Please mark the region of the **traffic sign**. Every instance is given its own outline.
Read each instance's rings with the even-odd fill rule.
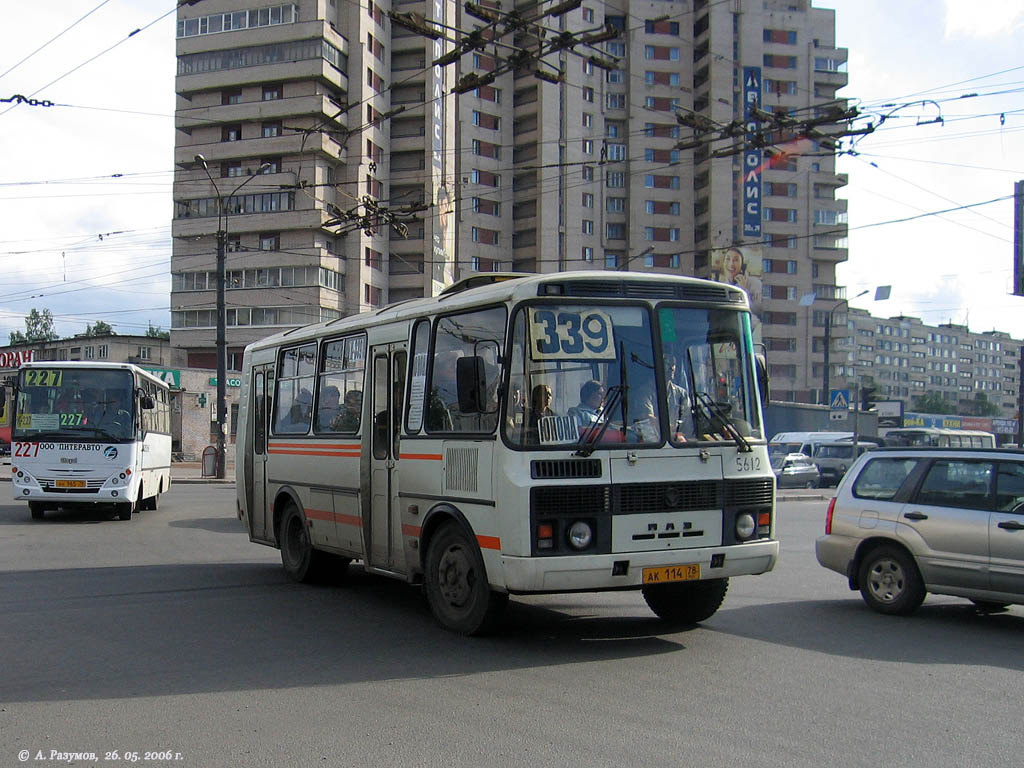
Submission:
[[[848,410],[850,402],[850,389],[832,389],[830,392],[830,408],[833,410]]]

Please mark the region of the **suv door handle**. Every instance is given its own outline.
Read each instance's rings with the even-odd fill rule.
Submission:
[[[1006,521],[1004,522],[998,523],[998,527],[1008,530],[1024,530],[1024,525],[1016,521]]]
[[[913,520],[924,520],[928,519],[928,515],[922,513],[916,512],[911,512],[903,514],[905,518]]]

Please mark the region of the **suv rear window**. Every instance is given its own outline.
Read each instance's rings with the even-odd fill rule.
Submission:
[[[915,458],[894,458],[875,458],[868,462],[860,472],[853,485],[852,492],[855,497],[882,500],[889,500],[893,498],[899,489],[918,463],[919,459]]]

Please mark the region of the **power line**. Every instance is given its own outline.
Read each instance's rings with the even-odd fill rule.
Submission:
[[[17,62],[9,68],[0,74],[1,79],[22,64],[51,44],[99,9],[106,4],[110,0],[103,0],[98,5],[39,47]]]

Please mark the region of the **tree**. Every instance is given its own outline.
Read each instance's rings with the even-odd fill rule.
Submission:
[[[85,331],[85,336],[97,336],[114,335],[114,332],[111,326],[103,321],[97,321],[93,324],[88,324]]]
[[[918,411],[926,413],[943,414],[956,414],[956,405],[947,401],[940,393],[927,393],[929,394],[914,397],[915,407]]]
[[[36,343],[57,340],[59,336],[54,329],[54,321],[51,313],[47,308],[40,312],[33,308],[25,318],[26,332],[14,331],[10,333],[10,344],[27,343]]]
[[[983,392],[975,393],[974,401],[964,401],[967,413],[966,415],[971,415],[981,417],[986,417],[999,416],[1001,412],[999,407],[988,399],[987,394]]]
[[[155,327],[150,323],[145,335],[148,337],[153,338],[168,340],[170,339],[170,332],[161,330],[159,326]]]

